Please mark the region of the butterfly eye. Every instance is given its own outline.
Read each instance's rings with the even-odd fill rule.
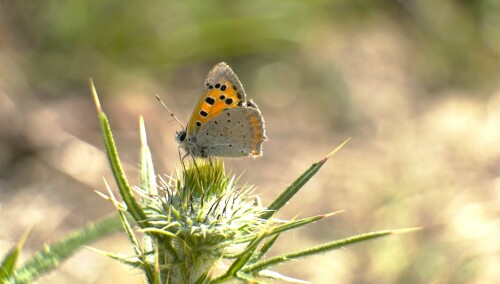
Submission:
[[[179,140],[177,141],[183,142],[186,138],[186,131],[180,131],[182,132],[178,132],[176,136],[176,138]]]

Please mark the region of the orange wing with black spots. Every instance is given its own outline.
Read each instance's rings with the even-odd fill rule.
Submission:
[[[222,62],[214,66],[206,78],[202,96],[201,97],[192,114],[187,127],[187,135],[189,136],[196,135],[200,127],[218,115],[224,110],[246,105],[246,95],[242,85],[237,76],[227,64]]]

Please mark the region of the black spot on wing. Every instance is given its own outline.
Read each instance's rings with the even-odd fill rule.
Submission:
[[[215,103],[215,99],[211,97],[209,97],[209,96],[205,98],[205,102],[210,105],[213,105]]]

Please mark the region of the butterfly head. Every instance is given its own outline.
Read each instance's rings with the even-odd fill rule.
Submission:
[[[186,140],[187,134],[185,130],[180,130],[182,131],[176,132],[176,136],[175,137],[176,141],[180,144],[184,144],[185,140]]]

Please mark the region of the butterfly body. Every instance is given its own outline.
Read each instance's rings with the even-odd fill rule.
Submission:
[[[203,93],[191,116],[186,129],[177,133],[176,139],[179,144],[186,152],[194,157],[243,157],[248,156],[257,157],[262,155],[262,144],[266,140],[264,119],[256,104],[252,100],[247,101],[245,92],[238,78],[227,64],[221,62],[210,71],[205,81]]]

